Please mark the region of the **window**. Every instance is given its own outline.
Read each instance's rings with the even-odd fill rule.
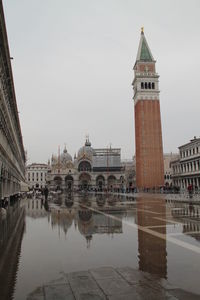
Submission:
[[[144,89],[144,82],[141,82],[141,89]]]
[[[91,172],[91,167],[90,163],[86,161],[83,161],[79,164],[78,169],[79,173],[81,171],[87,171]]]
[[[145,82],[145,89],[147,89],[147,82]]]
[[[153,81],[152,85],[152,89],[155,89],[155,83]]]
[[[148,86],[148,88],[151,89],[151,83],[149,81]]]

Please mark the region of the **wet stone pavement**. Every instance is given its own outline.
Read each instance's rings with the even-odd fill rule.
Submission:
[[[22,200],[7,208],[6,215],[0,218],[0,300],[87,299],[200,299],[200,258],[200,207],[196,204],[167,201],[160,195],[140,195],[135,198],[114,195],[56,194],[46,202],[41,198],[34,197]]]
[[[118,268],[106,267],[102,267],[100,268],[92,269],[88,271],[84,271],[69,273],[62,273],[59,278],[44,285],[39,287],[28,296],[26,300],[99,300],[103,299],[116,300],[131,300],[135,299],[138,300],[142,299],[153,300],[167,299],[172,300],[178,299],[185,300],[194,300],[199,299],[199,295],[194,294],[183,290],[170,284],[167,280],[154,277],[148,273],[142,272],[129,267]]]

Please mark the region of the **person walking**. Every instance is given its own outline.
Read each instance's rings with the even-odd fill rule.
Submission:
[[[48,197],[49,191],[47,187],[46,185],[44,191],[45,201],[47,201]]]

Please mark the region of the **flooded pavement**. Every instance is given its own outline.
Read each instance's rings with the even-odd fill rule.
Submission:
[[[9,275],[11,279],[7,285],[7,293],[3,299],[15,299],[20,300],[24,299],[37,288],[61,276],[59,274],[93,269],[108,266],[116,269],[128,267],[148,273],[150,276],[162,279],[179,288],[200,295],[199,279],[200,275],[200,206],[186,203],[168,203],[163,199],[150,195],[134,198],[100,195],[57,195],[45,204],[42,199],[24,199],[16,209],[21,216],[16,235],[9,234],[17,225],[8,225],[14,222],[12,218],[1,220],[1,258],[4,257],[4,267],[0,261],[0,283],[1,296],[4,279]],[[7,254],[7,258],[3,256],[6,252],[6,232],[8,237],[15,236],[9,244],[12,253]],[[8,265],[12,258],[12,268]],[[7,225],[2,225],[7,219]],[[11,231],[6,231],[9,226]],[[26,215],[22,213],[25,209]]]

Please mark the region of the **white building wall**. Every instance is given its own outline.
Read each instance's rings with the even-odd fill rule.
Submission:
[[[48,169],[48,165],[44,164],[35,164],[28,165],[26,169],[26,181],[30,188],[34,187],[35,189],[38,185],[39,188],[44,188],[46,184],[46,178]]]

